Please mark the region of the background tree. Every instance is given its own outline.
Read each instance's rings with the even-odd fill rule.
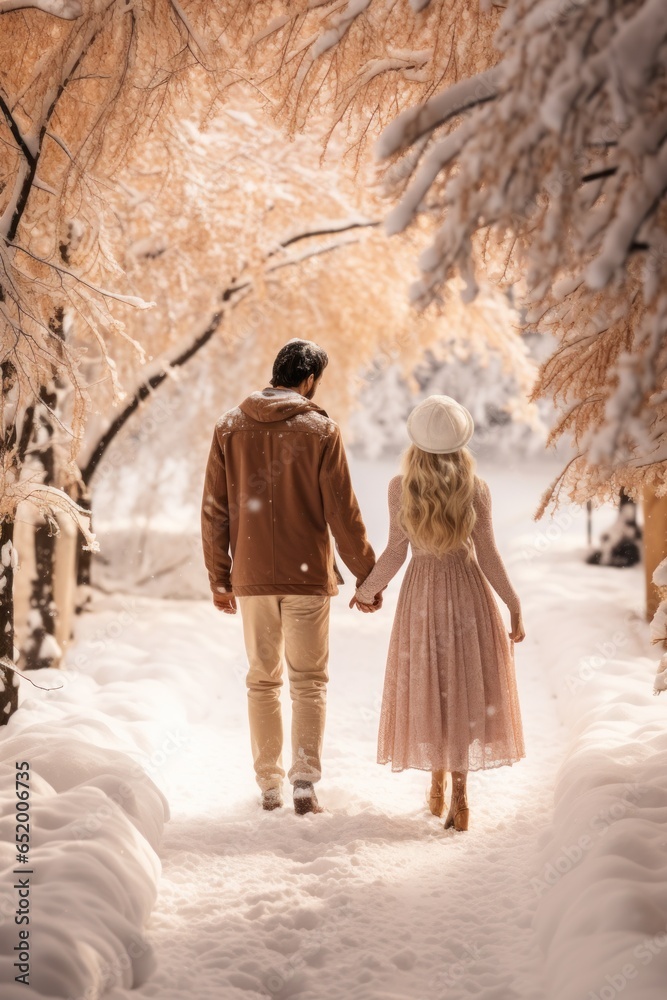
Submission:
[[[466,312],[455,293],[418,316],[408,303],[405,274],[420,242],[413,234],[390,242],[378,230],[372,214],[380,208],[375,197],[358,193],[333,164],[321,167],[319,145],[304,135],[290,143],[269,123],[258,106],[246,100],[240,107],[230,107],[201,134],[181,125],[183,156],[178,168],[179,136],[170,136],[170,146],[161,157],[149,143],[122,176],[112,202],[127,247],[127,272],[144,297],[158,302],[156,309],[140,316],[127,311],[126,326],[152,355],[143,372],[135,367],[131,353],[117,357],[117,376],[128,389],[126,402],[114,410],[110,390],[99,384],[99,413],[91,417],[81,457],[82,479],[87,486],[119,474],[131,451],[127,444],[141,433],[142,419],[151,425],[151,408],[157,388],[162,395],[158,414],[173,414],[186,465],[209,441],[211,420],[224,408],[237,404],[240,394],[266,383],[274,355],[285,340],[299,332],[324,343],[331,355],[333,376],[327,384],[326,399],[337,419],[345,420],[366,377],[360,373],[372,362],[377,366],[396,360],[408,371],[428,345],[448,327],[452,344],[495,342],[509,367],[517,370],[524,395],[536,375],[512,326],[515,316],[505,299],[490,297]],[[140,489],[146,510],[151,505],[150,490]],[[173,163],[173,169],[158,169],[157,163]],[[197,362],[201,350],[207,352],[203,365]],[[89,583],[87,567],[79,582]],[[90,382],[98,380],[94,369],[89,372]]]
[[[666,83],[667,18],[662,0],[630,0],[619,8],[608,0],[573,5],[555,0],[509,0],[497,26],[493,18],[478,20],[480,42],[467,47],[465,65],[454,58],[443,75],[439,45],[426,51],[417,88],[391,65],[390,16],[400,10],[406,38],[440,37],[451,10],[435,3],[414,3],[413,17],[399,4],[369,3],[317,4],[317,12],[289,14],[287,4],[256,42],[275,55],[269,73],[263,76],[256,59],[257,78],[284,95],[280,110],[292,109],[291,127],[301,127],[311,106],[331,107],[331,128],[345,124],[350,150],[358,150],[385,122],[373,107],[373,98],[399,114],[384,128],[375,150],[391,189],[402,198],[386,220],[388,233],[401,232],[418,218],[438,227],[431,245],[419,258],[423,276],[414,284],[412,298],[418,305],[430,301],[453,274],[464,277],[468,301],[477,294],[478,275],[520,292],[527,324],[555,333],[559,345],[542,366],[531,399],[553,398],[560,414],[547,443],[571,433],[576,453],[541,498],[536,520],[552,505],[557,508],[562,489],[573,502],[612,501],[624,488],[635,501],[641,495],[655,522],[654,502],[667,503],[667,237],[667,154]],[[647,579],[667,551],[667,540],[650,529],[646,536]],[[458,6],[451,54],[459,54],[471,24],[470,14]],[[657,594],[648,590],[649,615]]]
[[[613,14],[608,0],[566,5],[547,0],[510,0],[498,23],[491,12],[474,15],[467,5],[380,3],[372,0],[291,12],[288,6],[256,35],[256,78],[283,98],[279,108],[294,128],[302,127],[313,107],[329,116],[330,132],[342,124],[350,151],[383,130],[375,155],[387,166],[386,180],[404,197],[386,221],[390,232],[402,231],[419,216],[440,228],[420,261],[425,276],[413,287],[413,301],[428,302],[454,273],[464,276],[469,299],[475,296],[480,263],[488,280],[522,289],[527,321],[558,334],[559,346],[542,368],[534,397],[549,393],[562,412],[551,438],[571,430],[580,451],[545,495],[537,516],[565,485],[572,500],[611,500],[622,485],[636,492],[645,483],[664,481],[667,407],[664,279],[667,266],[664,199],[667,177],[664,69],[667,23],[660,0],[632,0]],[[425,39],[420,70],[391,63],[393,46],[404,43],[412,57]],[[259,18],[266,5],[256,4],[254,16]],[[259,66],[269,55],[268,72]],[[447,36],[451,59],[445,58]]]
[[[225,316],[262,281],[262,274],[299,265],[302,259],[342,247],[350,234],[376,223],[354,212],[337,187],[333,170],[319,170],[317,149],[305,139],[288,143],[246,98],[242,105],[228,108],[203,131],[193,119],[184,119],[136,144],[135,150],[107,193],[105,226],[129,282],[155,305],[140,317],[123,303],[114,303],[114,315],[130,334],[129,346],[115,351],[113,374],[108,372],[106,358],[90,356],[85,368],[89,384],[95,385],[95,411],[89,414],[79,458],[79,502],[89,510],[92,500],[91,483],[112,442],[136,413],[141,417],[157,389],[176,378],[213,336],[225,335]],[[79,579],[84,587],[89,581],[89,549],[80,552]],[[141,344],[146,363],[138,366],[132,343]],[[83,261],[89,251],[83,241],[77,254]],[[117,384],[124,386],[119,406]],[[294,229],[294,217],[304,221]]]
[[[277,4],[270,0],[247,1],[236,6],[237,14],[229,29],[235,31],[253,78],[258,82],[262,93],[269,96],[273,112],[291,133],[310,127],[313,118],[326,121],[323,136],[326,143],[334,132],[344,138],[347,156],[358,168],[370,141],[403,109],[421,104],[447,84],[470,75],[497,61],[492,42],[500,11],[487,3],[480,4],[474,0],[452,0],[448,4],[417,0],[352,0],[343,4],[330,0]]]
[[[73,492],[87,505],[82,465],[89,479],[114,435],[130,414],[213,336],[224,316],[232,337],[251,339],[252,316],[259,314],[278,338],[299,319],[304,328],[323,329],[338,318],[342,356],[363,365],[384,354],[387,326],[363,279],[364,266],[394,306],[399,282],[392,281],[403,248],[392,254],[371,232],[368,258],[355,258],[338,280],[313,261],[334,258],[345,230],[361,229],[344,204],[350,197],[331,194],[345,185],[326,176],[327,194],[305,179],[310,167],[293,163],[303,182],[291,206],[313,221],[284,234],[290,200],[276,180],[277,159],[265,158],[280,197],[262,206],[261,239],[249,241],[234,221],[246,215],[261,184],[246,179],[231,195],[211,166],[210,140],[179,122],[195,107],[203,119],[227,87],[248,74],[262,81],[258,93],[276,101],[276,111],[292,132],[305,124],[335,152],[350,152],[361,170],[366,141],[401,108],[430,101],[439,88],[495,61],[491,41],[498,17],[460,0],[448,9],[419,2],[356,2],[291,8],[276,18],[276,4],[233,5],[178,4],[164,0],[145,9],[115,0],[92,0],[86,5],[49,3],[4,15],[11,29],[2,36],[6,53],[22,52],[19,70],[3,81],[5,203],[3,207],[6,322],[15,337],[5,360],[13,365],[12,351],[28,351],[17,371],[16,431],[9,427],[9,441],[24,442],[23,460],[17,444],[6,450],[4,465],[16,483],[27,477],[59,492],[61,503]],[[48,623],[49,546],[46,534],[33,604],[35,633],[29,646],[39,665]],[[428,127],[390,174],[393,183],[403,184],[431,139]],[[255,130],[234,153],[252,176],[258,157],[256,128],[241,109],[235,120]],[[161,303],[138,333],[126,308],[144,305],[136,290]],[[119,178],[148,123],[154,123],[152,141],[133,164],[134,178]],[[502,350],[521,367],[516,334],[504,328]],[[207,311],[208,319],[183,346],[182,325]],[[80,452],[92,385],[96,386],[95,407],[84,454]],[[261,333],[258,366],[275,348],[271,336]],[[406,333],[392,316],[392,336],[405,354]],[[349,408],[354,383],[342,380],[341,409]],[[421,248],[431,223],[411,233],[412,248]],[[125,394],[125,407],[110,421],[101,415]],[[247,57],[248,73],[239,59],[229,63],[233,41]],[[137,261],[154,263],[151,280],[143,283]],[[434,337],[427,315],[415,343]],[[352,336],[365,303],[365,337]],[[304,275],[317,275],[311,296],[304,295]],[[12,519],[11,491],[5,490],[6,522]],[[330,247],[316,244],[332,228],[336,234]],[[227,273],[223,282],[211,274],[210,261]],[[377,192],[364,193],[364,205],[377,205]],[[146,358],[149,365],[137,380],[137,368]],[[232,128],[224,132],[233,153]],[[336,202],[323,216],[323,202]]]
[[[127,335],[108,307],[111,298],[141,306],[140,299],[104,286],[109,276],[121,277],[101,221],[105,187],[141,131],[160,117],[163,122],[180,101],[187,101],[188,85],[206,80],[208,96],[215,98],[229,54],[220,45],[205,54],[206,44],[183,6],[163,0],[145,6],[120,0],[93,0],[81,4],[72,0],[43,0],[31,4],[10,0],[0,6],[0,323],[3,387],[0,435],[0,541],[4,551],[11,552],[17,505],[25,501],[51,521],[56,507],[70,513],[85,528],[65,488],[76,479],[76,462],[89,397],[81,366],[82,350],[92,344],[104,356],[113,379],[110,347]],[[0,610],[0,654],[5,664],[15,662],[12,587],[6,586]],[[84,266],[74,271],[68,259],[79,234],[87,229],[94,234]],[[221,26],[212,10],[193,14],[215,33]],[[34,608],[46,632],[47,601],[37,593]],[[73,346],[67,337],[75,316],[79,345]],[[47,546],[42,546],[45,577],[49,576]],[[95,544],[86,527],[88,544]]]

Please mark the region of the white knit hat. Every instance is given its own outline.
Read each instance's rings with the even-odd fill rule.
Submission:
[[[456,451],[466,445],[472,436],[474,429],[473,418],[467,409],[451,397],[446,395],[431,395],[424,400],[410,413],[407,423],[407,432],[412,442],[421,450],[431,453],[450,453]]]

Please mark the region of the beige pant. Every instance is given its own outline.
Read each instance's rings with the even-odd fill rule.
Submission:
[[[251,743],[257,783],[263,791],[280,785],[285,775],[282,765],[283,731],[280,698],[283,670],[283,653],[287,665],[292,703],[292,765],[288,774],[290,782],[303,779],[315,782],[321,778],[321,756],[326,708],[326,685],[328,680],[329,628],[330,597],[326,596],[291,595],[238,597],[249,664],[247,683]]]

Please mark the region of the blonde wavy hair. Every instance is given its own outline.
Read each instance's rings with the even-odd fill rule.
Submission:
[[[402,467],[402,496],[400,521],[413,546],[439,556],[464,546],[467,561],[473,556],[472,532],[476,522],[476,514],[472,503],[475,487],[475,459],[466,446],[452,453],[432,454],[412,445],[404,453]]]

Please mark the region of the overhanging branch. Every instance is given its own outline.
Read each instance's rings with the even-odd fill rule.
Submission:
[[[7,239],[10,243],[15,238],[17,230],[26,207],[35,176],[44,138],[48,130],[49,124],[60,98],[75,74],[83,59],[106,24],[106,18],[117,0],[110,0],[101,23],[82,41],[79,52],[70,61],[50,103],[42,109],[41,121],[35,153],[30,158],[26,157],[28,167],[7,233]]]
[[[8,105],[0,94],[0,107],[7,121],[10,131],[16,142],[18,147],[29,164],[34,160],[34,158]]]
[[[61,19],[68,20],[78,19],[82,14],[81,0],[0,0],[0,15],[13,11],[30,8],[37,9]]]
[[[84,485],[89,486],[95,472],[112,441],[132,415],[157,387],[165,382],[171,369],[184,366],[217,332],[227,310],[237,294],[248,290],[252,284],[252,279],[231,282],[221,295],[222,307],[213,314],[206,327],[190,344],[167,365],[144,381],[98,441],[86,465],[80,470]],[[278,249],[271,251],[269,257],[274,256],[284,247],[317,236],[340,233],[359,228],[369,228],[378,226],[379,222],[371,220],[353,220],[342,227],[337,223],[327,224],[330,228],[319,227],[287,238],[279,243]],[[357,241],[348,239],[308,248],[304,252],[277,262],[267,268],[266,272],[271,273],[289,266],[293,266],[307,259],[328,253]]]

